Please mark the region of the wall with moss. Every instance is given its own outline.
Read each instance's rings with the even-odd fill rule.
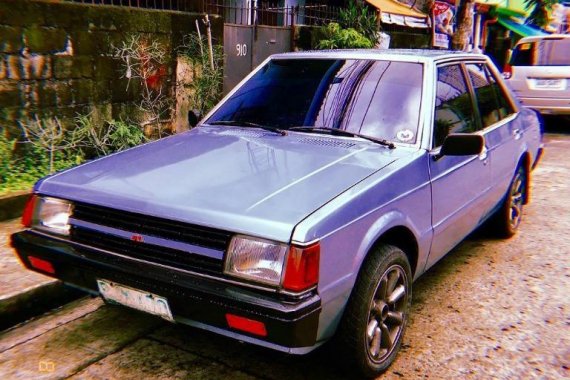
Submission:
[[[0,0],[0,131],[12,136],[19,133],[18,120],[31,119],[36,116],[42,118],[57,116],[65,125],[70,125],[78,114],[91,114],[103,121],[113,119],[125,119],[137,111],[133,103],[139,95],[139,89],[132,81],[129,85],[123,68],[118,60],[112,57],[113,46],[118,46],[131,34],[137,34],[157,40],[171,52],[166,75],[168,80],[175,80],[176,66],[175,49],[181,45],[183,36],[196,30],[195,19],[201,19],[203,15],[170,11],[164,11],[41,0]],[[223,26],[221,18],[211,17],[214,37],[221,42],[223,37]]]

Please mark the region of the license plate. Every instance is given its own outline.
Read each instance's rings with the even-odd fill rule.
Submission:
[[[565,88],[565,80],[563,79],[536,79],[535,78],[534,83],[536,89],[541,89],[560,90],[564,90]]]
[[[174,321],[173,317],[166,298],[147,292],[132,288],[105,280],[99,279],[97,280],[99,291],[105,300],[113,302],[155,315],[159,316],[170,321]]]

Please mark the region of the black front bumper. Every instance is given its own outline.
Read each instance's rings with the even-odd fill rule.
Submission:
[[[202,327],[206,329],[286,352],[295,353],[308,352],[315,344],[321,305],[319,296],[314,294],[302,300],[280,299],[279,295],[253,290],[222,282],[218,280],[132,259],[28,230],[12,235],[12,244],[24,265],[29,269],[45,274],[31,266],[28,256],[33,256],[50,262],[55,270],[55,275],[51,275],[69,284],[83,289],[94,294],[98,294],[97,279],[103,279],[162,296],[167,298],[172,313],[176,321]],[[251,319],[265,324],[267,335],[263,337],[230,328],[226,320],[227,313]]]

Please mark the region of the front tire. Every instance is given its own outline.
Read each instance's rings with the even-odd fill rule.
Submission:
[[[339,349],[343,354],[343,360],[348,359],[365,377],[373,377],[377,376],[386,370],[394,360],[400,348],[408,320],[412,294],[412,278],[410,266],[407,257],[403,251],[396,247],[389,245],[381,245],[365,260],[358,278],[348,303],[340,326],[338,339]]]

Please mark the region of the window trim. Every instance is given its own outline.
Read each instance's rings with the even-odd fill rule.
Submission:
[[[438,71],[440,68],[450,66],[460,66],[460,70],[467,88],[473,109],[476,114],[474,116],[474,121],[477,127],[477,130],[471,133],[478,133],[483,131],[478,108],[471,82],[466,68],[464,60],[457,60],[453,61],[437,62],[434,64],[433,77],[432,76],[434,87],[433,92],[433,98],[430,111],[431,115],[430,120],[431,120],[430,127],[429,150],[430,154],[436,153],[436,149],[438,153],[442,145],[436,146],[434,141],[435,133],[434,122],[435,124],[435,106],[437,98],[437,93]]]
[[[512,94],[510,90],[506,85],[500,74],[494,65],[490,64],[487,60],[466,60],[463,62],[467,71],[466,64],[484,64],[487,68],[495,81],[506,96],[505,100],[511,107],[513,112],[509,114],[497,122],[492,124],[487,127],[482,128],[481,131],[488,132],[493,130],[505,124],[503,121],[507,120],[510,122],[520,113],[520,109],[518,105],[514,99]],[[480,113],[478,114],[480,119]]]
[[[428,152],[432,155],[439,153],[441,146],[434,147],[434,135],[435,131],[433,125],[435,121],[435,107],[437,88],[437,74],[440,67],[457,64],[463,67],[462,70],[470,92],[471,99],[474,104],[474,108],[477,112],[476,119],[478,119],[479,129],[474,133],[485,134],[496,129],[505,124],[514,120],[520,112],[520,108],[511,91],[506,85],[496,67],[490,63],[488,58],[482,57],[478,59],[476,58],[471,59],[453,60],[448,59],[434,62],[432,73],[432,79],[434,86],[432,93],[432,98],[429,120],[427,123],[430,129],[429,137],[427,141]],[[511,107],[513,112],[495,123],[487,127],[483,127],[480,118],[481,118],[471,80],[468,76],[467,64],[484,64],[488,69],[493,78],[506,96],[506,101]]]

